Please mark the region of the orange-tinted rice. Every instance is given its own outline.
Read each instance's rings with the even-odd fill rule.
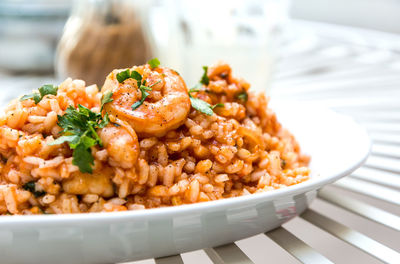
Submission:
[[[95,158],[94,174],[82,174],[72,162],[72,153],[67,144],[59,145],[47,145],[60,135],[61,128],[57,124],[57,115],[62,115],[68,106],[81,104],[96,112],[100,111],[101,94],[95,85],[85,87],[85,81],[68,79],[59,86],[57,95],[48,95],[36,105],[33,100],[20,101],[18,98],[9,104],[0,118],[0,152],[2,159],[0,163],[0,214],[51,214],[119,211],[144,209],[209,201],[273,190],[303,182],[309,178],[308,156],[301,153],[299,145],[291,133],[282,127],[275,114],[268,106],[268,99],[262,94],[256,94],[248,91],[250,86],[247,82],[232,75],[229,65],[220,63],[208,68],[209,85],[206,92],[199,92],[192,95],[213,104],[224,103],[224,107],[216,107],[214,115],[208,116],[192,108],[184,124],[161,137],[139,137],[139,157],[133,168],[125,169],[110,161],[107,150],[99,147],[93,147],[92,152]],[[22,187],[33,180],[40,195],[35,195]],[[238,94],[248,92],[248,100],[237,98]]]

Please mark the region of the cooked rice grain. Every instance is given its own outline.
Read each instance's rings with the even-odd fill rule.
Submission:
[[[204,202],[277,189],[302,182],[309,178],[308,157],[300,152],[300,148],[294,137],[280,125],[274,112],[268,108],[268,100],[265,96],[247,92],[250,84],[233,76],[229,65],[222,63],[209,67],[208,74],[211,83],[206,87],[209,92],[199,92],[194,95],[211,104],[223,103],[224,107],[215,107],[215,114],[208,116],[192,109],[183,125],[161,137],[139,137],[140,148],[136,164],[119,164],[109,157],[115,154],[97,146],[92,148],[92,153],[95,159],[94,174],[83,174],[72,162],[72,152],[66,144],[52,146],[48,144],[58,137],[61,129],[57,124],[57,115],[62,115],[68,106],[81,104],[95,112],[99,112],[101,95],[96,85],[85,87],[84,81],[67,78],[59,87],[57,95],[47,95],[37,105],[31,100],[20,101],[16,99],[9,104],[0,119],[0,214],[49,214],[123,211]],[[244,92],[248,93],[248,101],[239,100],[236,95]]]

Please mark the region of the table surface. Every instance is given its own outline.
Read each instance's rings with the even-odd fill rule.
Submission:
[[[297,20],[292,25],[291,32],[282,45],[282,54],[279,58],[271,94],[272,100],[293,101],[300,101],[327,106],[338,112],[350,115],[368,130],[373,143],[371,155],[365,165],[350,175],[320,190],[317,198],[306,212],[288,222],[278,229],[227,245],[211,249],[200,250],[166,258],[140,261],[135,263],[268,263],[400,263],[400,73],[400,36],[373,31]],[[54,83],[54,78],[50,76],[11,76],[0,72],[0,105],[14,98],[17,93],[21,94],[45,83]]]

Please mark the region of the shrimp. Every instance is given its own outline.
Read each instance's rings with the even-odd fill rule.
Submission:
[[[111,197],[114,193],[113,187],[111,179],[113,172],[111,169],[104,168],[100,171],[96,171],[92,174],[87,173],[83,173],[79,171],[73,172],[70,178],[63,181],[62,185],[65,192],[71,194],[83,195],[86,194],[95,194],[100,195],[106,197]]]
[[[112,97],[113,101],[104,105],[104,111],[110,115],[110,119],[121,120],[125,121],[137,132],[139,136],[155,136],[160,137],[164,135],[169,131],[178,127],[183,124],[190,110],[191,106],[186,84],[178,73],[173,70],[167,68],[159,67],[153,69],[147,64],[143,66],[133,67],[130,71],[137,71],[143,76],[142,80],[146,80],[146,86],[151,87],[152,91],[148,91],[149,95],[141,105],[132,111],[132,105],[137,102],[143,97],[138,87],[139,85],[135,79],[130,78],[121,83],[116,79],[116,75],[122,70],[115,70],[108,75],[101,92],[105,94],[110,91],[113,93]]]
[[[126,169],[132,168],[136,164],[139,154],[139,145],[137,136],[133,129],[122,126],[117,127],[113,125],[109,125],[98,131],[100,137],[108,154],[108,163],[112,166],[117,166]]]

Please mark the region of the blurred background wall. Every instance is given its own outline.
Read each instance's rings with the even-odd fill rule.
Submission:
[[[54,54],[59,39],[62,33],[64,25],[68,17],[71,4],[71,0],[0,0],[0,70],[5,70],[17,73],[23,72],[45,73],[53,71]]]
[[[51,73],[54,69],[54,56],[58,41],[72,5],[73,0],[0,0],[0,70],[10,71],[14,73]],[[337,0],[333,1],[325,0],[291,0],[290,13],[292,18],[353,26],[385,31],[400,34],[400,0]],[[146,0],[146,3],[156,3],[165,2],[169,4],[179,2],[172,0]],[[289,0],[264,0],[273,4],[285,3]],[[266,17],[270,17],[277,12],[269,12]]]

